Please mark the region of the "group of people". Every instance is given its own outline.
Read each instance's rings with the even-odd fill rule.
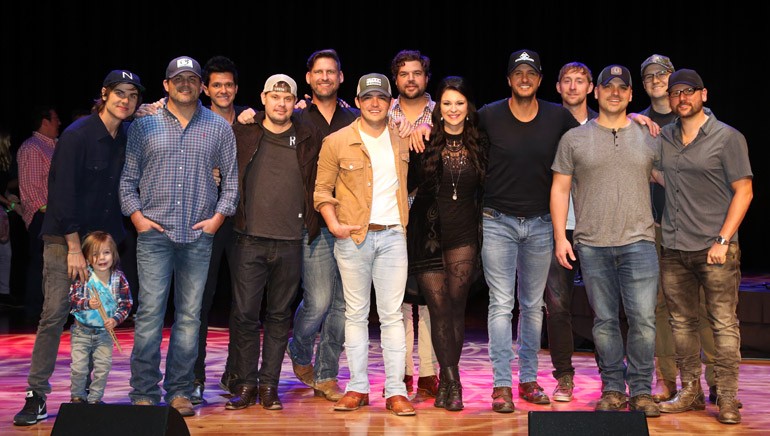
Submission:
[[[410,277],[427,308],[425,330],[438,362],[438,378],[430,358],[420,359],[420,388],[435,396],[434,406],[455,412],[464,408],[460,375],[466,301],[473,281],[482,270],[489,288],[488,333],[493,382],[491,410],[502,413],[514,412],[512,362],[518,354],[518,397],[535,404],[551,403],[537,379],[543,311],[546,307],[557,401],[571,401],[574,381],[569,310],[577,257],[594,317],[593,335],[603,388],[596,411],[639,410],[649,417],[704,408],[698,326],[701,299],[714,337],[714,383],[720,423],[739,424],[738,373],[740,339],[736,309],[740,276],[737,231],[752,199],[752,175],[744,136],[704,108],[708,90],[695,70],[674,70],[668,58],[656,54],[642,64],[642,81],[654,104],[647,115],[626,112],[632,93],[631,72],[619,64],[605,67],[594,84],[590,69],[578,61],[563,66],[556,85],[562,105],[537,98],[543,75],[539,53],[524,49],[511,53],[506,73],[511,95],[477,109],[467,80],[454,75],[439,80],[434,101],[424,92],[430,75],[428,58],[415,49],[398,52],[391,71],[400,95],[396,100],[387,75],[370,73],[358,78],[354,109],[336,96],[344,77],[337,52],[325,48],[310,55],[305,78],[313,94],[301,101],[296,80],[282,73],[269,76],[260,95],[264,111],[236,109],[237,71],[221,57],[203,67],[187,55],[169,62],[163,83],[168,97],[128,123],[141,102],[143,87],[137,75],[120,69],[105,77],[96,113],[66,128],[52,158],[48,189],[55,189],[42,225],[45,301],[33,352],[25,405],[13,423],[28,426],[46,417],[46,402],[62,329],[71,310],[75,315],[74,333],[100,336],[99,347],[73,354],[73,401],[100,402],[106,378],[104,360],[113,328],[122,321],[133,303],[118,268],[115,244],[123,237],[122,215],[129,216],[138,233],[139,294],[131,359],[130,402],[136,405],[170,404],[184,416],[193,416],[205,390],[205,331],[214,288],[211,284],[223,252],[228,256],[233,286],[228,359],[219,385],[232,395],[224,407],[235,411],[258,403],[269,411],[283,408],[277,388],[285,349],[297,378],[344,412],[369,405],[369,318],[372,294],[376,300],[385,377],[385,407],[399,417],[417,414],[409,398],[407,350],[404,305]],[[656,345],[656,305],[667,311],[682,387],[653,395]],[[173,275],[174,317],[164,375],[160,370],[162,328]],[[666,186],[658,257],[650,181]],[[339,356],[345,350],[351,378],[343,390],[339,385]],[[661,129],[654,114],[665,112],[664,96],[676,118]],[[629,324],[626,342],[621,335],[619,313],[622,304]],[[514,353],[512,325],[514,303],[518,297],[519,315]],[[600,112],[589,110],[586,100],[592,90]],[[302,286],[302,300],[292,319],[291,306]],[[201,90],[212,99],[210,111],[199,100]],[[84,379],[92,359],[93,381]]]

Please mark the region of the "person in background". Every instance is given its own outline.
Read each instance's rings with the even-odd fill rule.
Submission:
[[[11,272],[12,248],[10,230],[10,220],[9,215],[13,212],[20,214],[22,209],[19,198],[10,191],[18,188],[17,168],[16,161],[11,150],[11,134],[4,128],[0,127],[0,207],[3,207],[0,211],[0,306],[14,308],[19,308],[23,307],[11,293]]]
[[[394,83],[399,93],[398,97],[394,98],[388,113],[390,127],[399,128],[400,135],[407,131],[413,131],[423,124],[432,126],[432,114],[436,103],[426,91],[430,75],[430,59],[417,50],[403,50],[398,52],[391,62],[391,72]],[[438,378],[436,374],[437,360],[431,338],[431,327],[430,314],[425,297],[421,291],[418,283],[412,275],[408,280],[402,309],[407,347],[406,354],[406,364],[404,381],[408,393],[413,393],[414,375],[413,351],[414,347],[415,323],[417,326],[418,370],[417,391],[434,398],[438,390]],[[414,196],[410,192],[410,201]],[[416,306],[417,317],[414,316]]]
[[[28,319],[40,319],[43,305],[42,273],[43,263],[43,241],[39,238],[46,211],[48,199],[48,178],[52,159],[58,138],[61,122],[57,112],[51,105],[37,106],[33,111],[33,125],[34,131],[31,136],[23,142],[17,153],[20,199],[24,206],[22,216],[28,231],[28,243],[29,241],[25,299],[25,310]]]
[[[552,374],[557,381],[552,397],[555,401],[566,402],[571,401],[573,395],[575,370],[572,364],[572,356],[574,352],[574,342],[572,324],[572,301],[574,293],[574,280],[580,265],[579,259],[570,260],[571,269],[562,267],[555,256],[552,257],[547,279],[545,297],[547,326],[549,346],[549,353],[554,370]],[[591,69],[581,62],[571,62],[561,66],[556,87],[562,99],[562,104],[581,125],[597,117],[598,113],[587,105],[587,96],[593,92],[594,86]],[[566,228],[567,239],[572,243],[575,224],[574,206],[570,197]]]
[[[218,279],[223,258],[227,257],[228,265],[231,261],[233,230],[232,217],[227,217],[214,236],[212,247],[212,254],[203,295],[198,338],[198,353],[194,368],[194,389],[190,399],[192,404],[199,404],[203,402],[203,395],[206,380],[205,363],[209,321],[209,314],[214,302],[214,297],[218,287]],[[237,117],[248,107],[233,104],[237,95],[239,78],[237,67],[229,58],[222,56],[214,56],[207,61],[202,70],[203,91],[210,98],[211,104],[207,106],[211,111],[225,119],[229,124],[235,124]],[[223,373],[221,385],[229,390],[230,379],[235,377],[229,373],[230,364],[228,360]],[[218,167],[215,174],[219,177]]]
[[[306,385],[313,387],[315,396],[321,396],[330,401],[338,401],[345,393],[338,385],[339,359],[344,347],[345,305],[341,280],[334,255],[334,238],[323,219],[319,219],[320,233],[317,237],[310,238],[309,228],[304,230],[303,245],[302,278],[303,297],[294,315],[292,334],[287,350],[295,376]],[[305,78],[312,91],[312,97],[306,100],[303,108],[295,110],[294,115],[299,122],[310,122],[318,128],[324,137],[352,123],[361,113],[355,108],[349,108],[338,99],[338,90],[344,79],[339,56],[334,49],[324,49],[313,52],[308,58]],[[312,359],[317,335],[319,336],[314,365]],[[309,186],[311,198],[315,186]]]

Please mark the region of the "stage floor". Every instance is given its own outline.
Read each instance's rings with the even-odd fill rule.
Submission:
[[[370,404],[355,412],[334,412],[331,402],[313,396],[313,392],[294,377],[289,359],[284,359],[279,391],[285,409],[281,411],[268,411],[257,405],[238,411],[225,410],[226,397],[217,385],[226,361],[228,330],[214,327],[210,330],[207,363],[209,381],[204,395],[206,402],[196,408],[196,415],[185,420],[192,435],[274,434],[280,435],[315,434],[386,435],[441,434],[487,435],[528,434],[528,411],[591,411],[599,398],[601,384],[592,353],[579,352],[573,357],[576,370],[574,398],[572,402],[537,406],[515,398],[516,411],[510,415],[491,412],[492,379],[485,331],[469,331],[461,361],[461,376],[463,384],[465,409],[460,412],[449,412],[433,407],[432,398],[414,397],[417,415],[413,417],[397,417],[387,411],[381,394],[384,377],[377,330],[373,330],[370,348],[370,369],[371,389]],[[63,336],[55,372],[51,382],[53,390],[48,399],[48,419],[29,427],[14,427],[11,418],[24,405],[24,392],[34,338],[34,334],[3,334],[0,339],[0,435],[48,435],[53,427],[60,404],[69,401],[70,334],[66,331]],[[770,416],[764,406],[770,406],[767,395],[770,361],[763,359],[744,359],[741,365],[739,397],[744,403],[742,424],[729,426],[716,422],[717,406],[707,403],[706,410],[663,416],[646,420],[650,433],[658,435],[707,434],[733,435],[766,434],[770,431]],[[128,398],[130,370],[129,359],[133,336],[132,327],[118,329],[118,337],[124,353],[115,352],[104,401],[111,404],[129,404]],[[539,382],[549,395],[557,384],[550,374],[552,369],[547,349],[539,353]],[[340,364],[342,387],[348,377],[346,357],[343,352]],[[169,332],[166,328],[163,345],[164,359]],[[516,384],[517,365],[515,361],[512,367]]]

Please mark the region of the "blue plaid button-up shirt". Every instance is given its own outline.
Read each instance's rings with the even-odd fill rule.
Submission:
[[[170,239],[178,243],[190,243],[200,237],[202,230],[192,230],[193,225],[211,217],[217,212],[229,217],[234,214],[238,198],[238,188],[235,139],[231,126],[222,118],[198,103],[198,109],[184,130],[177,118],[164,107],[157,114],[140,118],[133,122],[129,129],[125,164],[120,182],[120,196],[122,213],[128,217],[138,209],[149,219],[161,225]],[[216,166],[221,170],[221,194],[211,173]]]

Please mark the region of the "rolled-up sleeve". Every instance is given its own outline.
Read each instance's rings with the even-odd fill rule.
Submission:
[[[323,142],[318,161],[318,169],[313,199],[314,199],[314,207],[318,212],[324,204],[329,203],[336,207],[339,203],[333,196],[334,191],[339,171],[337,147],[332,142],[328,141],[328,136]]]
[[[142,160],[142,136],[139,123],[133,122],[128,130],[128,137],[126,149],[126,158],[119,185],[119,191],[121,207],[121,211],[125,216],[129,216],[136,211],[141,209],[141,204],[138,189],[141,176]]]
[[[234,215],[238,202],[238,171],[236,157],[236,142],[233,130],[229,128],[223,130],[223,139],[219,149],[218,156],[221,179],[221,193],[217,202],[216,211],[225,216],[230,216]]]

